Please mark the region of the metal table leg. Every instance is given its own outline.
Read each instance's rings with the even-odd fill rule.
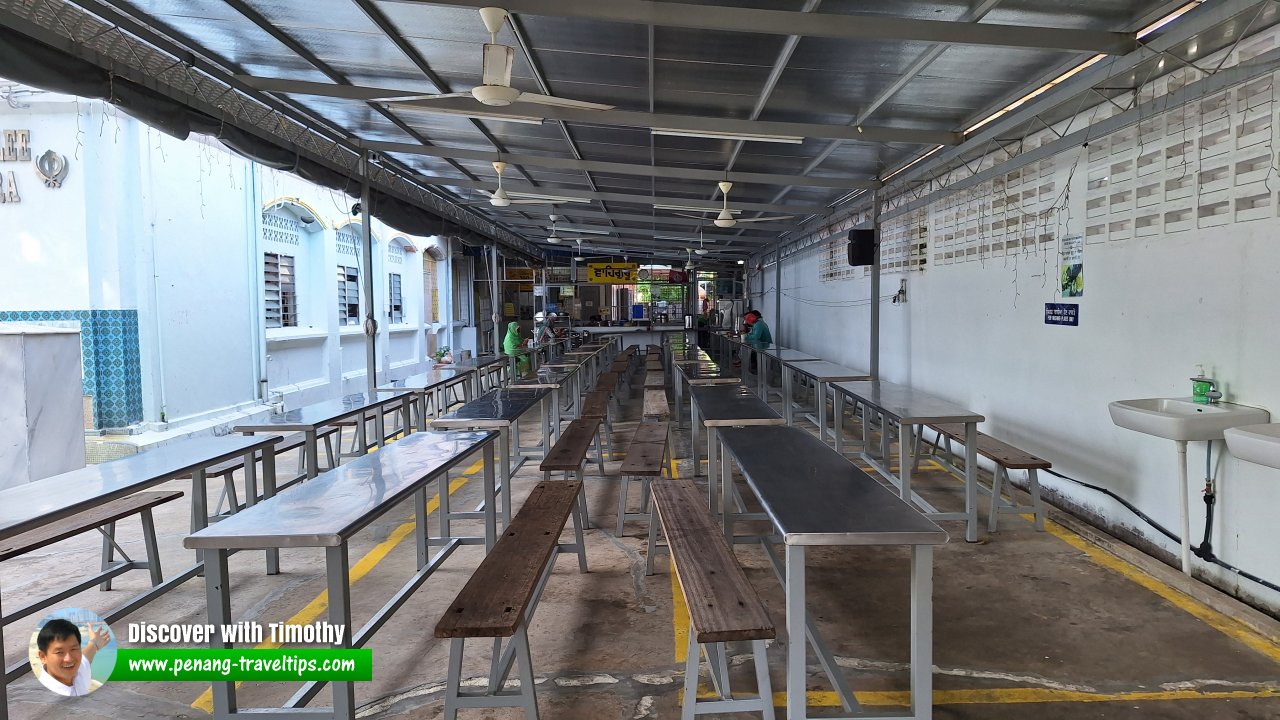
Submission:
[[[785,596],[787,640],[786,659],[787,719],[792,720],[804,720],[807,716],[807,701],[806,666],[807,644],[804,639],[806,635],[806,608],[805,545],[786,545],[785,550]]]
[[[484,507],[485,539],[486,554],[491,550],[496,541],[496,512],[497,496],[495,482],[497,474],[495,466],[495,454],[493,443],[489,442],[484,445],[482,456],[483,460],[483,484],[486,501]],[[448,492],[447,482],[442,491],[442,496]]]
[[[698,415],[696,403],[693,401],[692,394],[690,394],[691,434],[691,454],[693,466],[692,472],[694,477],[701,476],[701,448],[699,440],[699,435],[700,419]]]
[[[706,425],[708,465],[707,475],[708,481],[708,490],[711,501],[710,507],[714,510],[717,506],[715,499],[716,493],[716,486],[719,475],[718,428],[713,425]],[[724,512],[726,508],[721,506],[719,511]]]
[[[932,563],[933,547],[929,545],[914,545],[912,549],[911,571],[910,630],[911,645],[910,660],[911,716],[917,720],[930,720],[932,716],[932,649],[933,629],[932,606]]]
[[[336,547],[326,548],[329,621],[333,625],[347,628],[338,643],[333,647],[345,649],[351,647],[352,637],[348,549],[345,543]],[[337,720],[355,720],[354,683],[348,681],[342,682],[336,681],[331,683],[333,696],[333,717]]]
[[[966,525],[966,542],[977,542],[977,431],[976,422],[966,422],[966,456],[965,479]]]
[[[833,404],[833,424],[834,448],[837,453],[843,453],[843,412],[844,394],[838,391],[834,393]],[[825,404],[825,396],[818,399]],[[822,391],[825,393],[825,386]]]
[[[781,367],[782,377],[782,389],[783,397],[784,417],[786,425],[792,425],[794,420],[792,402],[792,373],[788,367],[784,363]],[[820,438],[824,436],[820,431]]]

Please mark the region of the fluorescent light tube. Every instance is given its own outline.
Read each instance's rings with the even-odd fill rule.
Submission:
[[[804,141],[802,137],[794,136],[765,135],[755,134],[738,134],[726,132],[708,131],[698,131],[662,128],[651,128],[651,133],[655,135],[730,140],[755,141],[794,144],[800,144]]]

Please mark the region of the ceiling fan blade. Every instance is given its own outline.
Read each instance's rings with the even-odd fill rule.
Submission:
[[[506,45],[486,43],[483,47],[482,76],[482,84],[509,87],[511,78],[514,49]]]
[[[457,93],[435,94],[405,94],[381,96],[374,98],[370,98],[371,101],[380,102],[398,102],[421,101],[431,101],[449,98],[467,97],[471,97],[471,92],[459,92]]]
[[[459,93],[437,94],[417,92],[410,90],[338,85],[328,83],[259,77],[248,75],[236,75],[237,79],[256,89],[268,92],[303,94],[366,101],[428,100],[453,97],[470,97],[470,93]]]
[[[561,203],[588,203],[592,201],[584,198],[574,198],[545,194],[522,192],[506,191],[511,198],[516,198],[530,200],[538,200]]]
[[[680,217],[702,220],[706,219],[704,215],[697,215],[686,213],[682,213],[678,212],[673,214]],[[712,212],[711,210],[707,212]]]
[[[615,106],[603,104],[557,97],[533,93],[521,92],[516,101],[517,102],[584,110],[605,111],[614,109]]]
[[[583,227],[567,226],[558,229],[576,234],[613,235],[617,230],[600,230]]]
[[[772,216],[770,217],[763,217],[746,219],[736,218],[736,223],[745,223],[758,222],[775,221],[788,220],[793,218],[795,216]]]
[[[516,199],[510,200],[510,204],[515,205],[552,205],[569,201],[565,200],[552,198],[535,198],[533,199]]]

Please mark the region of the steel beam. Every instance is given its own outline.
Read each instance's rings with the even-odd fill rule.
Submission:
[[[507,0],[502,6],[510,12],[537,15],[567,17],[633,24],[691,28],[718,31],[823,37],[851,40],[899,40],[1121,54],[1132,51],[1137,45],[1134,33],[1127,33],[1001,24],[974,24],[873,15],[851,15],[786,11],[637,0],[630,2],[600,2],[596,0]],[[408,4],[434,4],[480,8],[488,5],[490,0],[390,0]]]
[[[873,178],[835,177],[812,177],[801,175],[741,172],[728,172],[681,167],[668,167],[616,162],[580,160],[568,158],[536,155],[501,153],[418,145],[413,143],[379,142],[360,142],[361,147],[384,153],[400,153],[442,158],[486,162],[501,160],[513,165],[542,167],[626,175],[710,181],[715,182],[726,180],[739,184],[790,185],[848,190],[855,189],[874,189],[880,182]]]
[[[516,200],[515,193],[526,193],[556,197],[649,205],[656,204],[685,206],[718,212],[722,207],[721,203],[686,198],[654,196],[637,194],[597,192],[549,187],[523,187],[507,184],[503,187]],[[746,211],[778,212],[796,215],[821,214],[828,212],[826,206],[794,206],[734,201],[730,209]],[[495,183],[477,182],[462,179],[433,177],[418,175],[415,180],[425,185],[478,190],[491,190]],[[565,210],[566,214],[571,214],[571,210]]]
[[[864,126],[860,127],[788,122],[756,121],[725,118],[638,112],[621,110],[593,111],[539,105],[531,110],[536,116],[559,121],[641,128],[665,128],[683,131],[839,139],[858,142],[942,145],[958,144],[963,138],[960,134],[949,131]],[[249,86],[268,92],[305,94],[370,102],[419,93],[413,90],[349,86],[327,83],[241,75],[237,78]],[[467,112],[494,118],[529,118],[530,107],[491,107],[481,105],[471,98],[447,98],[436,100],[412,100],[386,101],[385,105],[424,111],[434,109]]]

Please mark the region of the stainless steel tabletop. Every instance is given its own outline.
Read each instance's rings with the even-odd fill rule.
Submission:
[[[787,545],[933,545],[946,543],[948,536],[945,531],[886,487],[810,433],[792,426],[722,428],[720,435],[723,447],[738,464],[746,481]]]
[[[449,413],[431,422],[434,427],[467,427],[479,422],[489,422],[507,424],[518,419],[550,393],[549,388],[501,388],[492,390]]]
[[[100,504],[129,495],[165,481],[188,475],[196,468],[213,465],[249,452],[272,446],[282,438],[278,435],[245,436],[232,435],[221,437],[205,437],[176,441],[138,454],[60,474],[0,491],[0,540],[59,520]]]
[[[686,364],[677,364],[677,370],[684,379],[691,380],[706,378],[731,378],[738,379],[739,373],[732,368],[708,362],[710,363]]]
[[[341,546],[355,533],[392,506],[407,499],[433,477],[456,465],[484,443],[498,436],[493,430],[467,432],[425,432],[412,434],[374,453],[360,457],[233,515],[184,539],[184,547],[196,549],[225,549],[323,547]]]
[[[761,354],[773,359],[785,362],[823,361],[819,357],[799,351],[794,349],[776,346],[764,345],[766,346],[752,346],[759,350]]]
[[[437,366],[445,368],[455,368],[464,370],[482,368],[498,363],[506,362],[510,356],[502,355],[484,355],[475,357],[465,362],[455,362],[453,365]]]
[[[572,373],[559,372],[545,365],[535,374],[523,377],[509,383],[507,387],[520,387],[533,388],[537,387],[558,388],[567,383],[572,376]]]
[[[787,367],[797,372],[819,381],[827,382],[836,381],[870,380],[869,372],[849,368],[825,361],[783,361]]]
[[[321,402],[281,413],[272,413],[262,419],[238,424],[233,428],[234,432],[302,431],[319,428],[338,420],[365,411],[403,401],[404,396],[412,393],[407,389],[395,389],[380,396],[372,401],[367,401],[363,393],[351,394],[340,399]]]
[[[984,422],[984,416],[927,393],[915,390],[911,387],[882,381],[839,382],[833,385],[839,391],[907,424],[971,422]]]
[[[721,427],[761,421],[768,423],[782,423],[783,419],[754,393],[742,384],[726,385],[691,386],[690,394],[697,407],[703,425]]]
[[[470,375],[473,369],[454,366],[442,366],[423,373],[412,375],[400,380],[393,381],[388,385],[376,388],[379,391],[414,390],[429,390],[446,383],[464,378]]]

